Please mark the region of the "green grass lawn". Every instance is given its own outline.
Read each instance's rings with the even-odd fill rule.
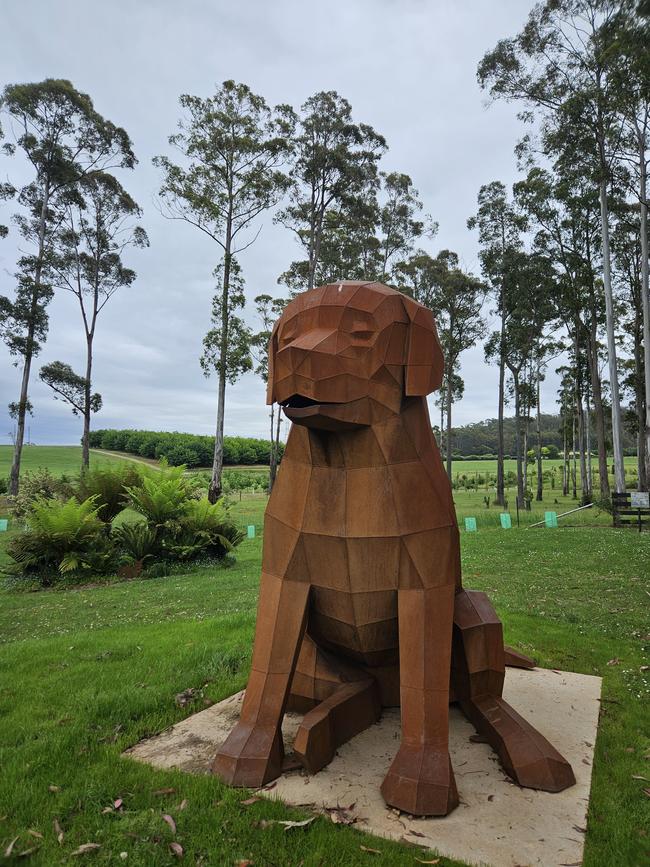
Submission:
[[[168,846],[173,841],[182,845],[184,864],[231,865],[246,859],[256,865],[302,865],[412,864],[432,858],[419,849],[372,838],[320,818],[307,828],[285,832],[280,825],[258,826],[261,819],[303,818],[308,815],[267,800],[244,806],[245,792],[227,789],[216,778],[156,770],[120,757],[125,748],[246,685],[254,626],[261,548],[260,535],[242,543],[231,568],[199,567],[163,578],[39,593],[0,592],[0,854],[16,836],[14,855],[35,848],[25,863],[44,865],[90,862],[95,864],[170,865],[179,862]],[[647,864],[650,799],[643,792],[650,784],[649,673],[641,668],[647,664],[650,534],[577,524],[556,530],[498,530],[479,523],[479,533],[462,533],[465,585],[488,592],[504,622],[507,640],[545,665],[604,677],[600,728],[597,742],[584,864],[610,866]],[[246,494],[231,507],[239,522],[261,528],[265,496]],[[189,687],[200,688],[203,696],[188,708],[177,708],[173,696]],[[480,494],[456,492],[459,514],[480,506]],[[102,846],[80,858],[71,854],[86,842]],[[175,835],[162,816],[170,814],[178,826]],[[361,845],[381,851],[376,855],[362,850]],[[109,810],[119,798],[123,808]]]

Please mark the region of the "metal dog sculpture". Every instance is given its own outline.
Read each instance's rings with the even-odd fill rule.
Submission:
[[[213,772],[234,786],[260,787],[281,774],[284,755],[281,724],[286,708],[306,712],[295,742],[295,754],[312,774],[330,762],[337,747],[379,719],[382,707],[401,705],[401,744],[380,790],[387,804],[416,815],[445,815],[459,803],[448,748],[448,704],[454,700],[497,753],[506,772],[522,786],[557,792],[575,783],[571,767],[554,747],[501,698],[506,663],[531,668],[531,661],[503,647],[501,624],[485,594],[462,589],[458,531],[451,491],[431,428],[425,396],[441,385],[443,359],[431,311],[400,293],[378,283],[345,282],[309,290],[292,301],[276,324],[270,343],[268,402],[278,401],[293,424],[279,473],[265,515],[262,573],[252,668],[239,721],[215,757]]]

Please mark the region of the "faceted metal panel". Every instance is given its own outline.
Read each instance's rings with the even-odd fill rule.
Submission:
[[[380,790],[388,804],[415,815],[444,815],[458,804],[458,794],[448,751],[448,704],[454,699],[499,756],[507,773],[520,785],[556,791],[574,783],[572,769],[545,738],[501,699],[506,663],[528,668],[534,663],[503,645],[502,627],[486,595],[462,589],[459,538],[451,490],[431,428],[425,396],[441,384],[443,360],[431,311],[382,284],[345,281],[305,292],[292,301],[274,327],[269,348],[269,401],[278,401],[293,424],[266,513],[261,584],[252,668],[240,720],[214,760],[214,772],[233,785],[259,787],[282,773],[283,749],[280,725],[287,706],[305,713],[294,751],[311,774],[330,762],[338,746],[377,720],[383,706],[401,704],[402,741]]]

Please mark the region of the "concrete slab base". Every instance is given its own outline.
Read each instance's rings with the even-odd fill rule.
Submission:
[[[429,847],[441,854],[472,864],[506,867],[573,865],[581,863],[599,709],[601,678],[579,674],[540,669],[529,671],[508,669],[503,698],[538,728],[571,763],[577,780],[575,787],[555,794],[519,788],[506,777],[489,745],[469,742],[474,730],[456,707],[450,708],[450,751],[461,802],[453,814],[441,819],[416,819],[387,808],[378,790],[399,744],[399,709],[386,710],[379,722],[342,747],[330,765],[311,778],[301,770],[287,772],[263,794],[289,803],[318,810],[353,805],[359,828],[377,835]],[[206,773],[217,749],[239,717],[243,691],[186,719],[166,731],[129,749],[125,755],[161,768],[175,768],[194,773]],[[283,729],[287,754],[291,748],[301,716],[288,713]]]

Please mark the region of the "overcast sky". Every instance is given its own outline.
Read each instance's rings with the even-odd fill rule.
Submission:
[[[165,220],[154,206],[160,175],[150,162],[155,154],[168,153],[167,136],[175,130],[181,92],[207,97],[226,78],[244,82],[271,104],[289,103],[297,108],[316,91],[334,89],[351,102],[355,119],[370,124],[385,137],[390,147],[381,167],[411,175],[426,209],[440,225],[438,236],[426,245],[432,254],[445,247],[458,252],[465,267],[479,273],[476,236],[465,228],[481,184],[498,179],[510,184],[517,178],[513,150],[521,131],[514,106],[488,105],[474,78],[478,61],[498,40],[519,30],[532,4],[531,0],[302,0],[103,0],[25,0],[2,3],[0,14],[0,83],[66,78],[93,98],[97,110],[130,133],[139,165],[120,179],[142,207],[151,247],[126,257],[139,276],[132,288],[119,291],[100,316],[96,340],[94,388],[104,396],[104,408],[94,419],[94,427],[130,427],[212,433],[216,408],[216,381],[203,378],[198,362],[202,338],[208,326],[213,281],[210,276],[220,254],[215,244],[192,227]],[[82,372],[84,343],[75,299],[62,291],[50,306],[50,334],[33,374],[30,395],[36,412],[29,422],[32,442],[78,443],[81,423],[36,378],[42,363],[61,359]],[[282,295],[276,278],[299,253],[290,231],[272,224],[272,215],[265,216],[259,240],[240,257],[249,301],[260,292]],[[481,346],[462,356],[465,397],[455,408],[454,421],[459,424],[496,416],[496,369],[485,365]],[[266,436],[268,423],[263,384],[250,373],[228,390],[225,427],[228,434]],[[8,442],[12,423],[4,407],[18,398],[19,376],[4,348],[0,349],[0,442]],[[19,241],[14,230],[0,245],[0,293],[11,292]],[[1,159],[1,178],[19,179],[19,160]],[[555,411],[554,375],[544,385],[543,410]],[[2,204],[0,222],[8,222],[12,203]]]

